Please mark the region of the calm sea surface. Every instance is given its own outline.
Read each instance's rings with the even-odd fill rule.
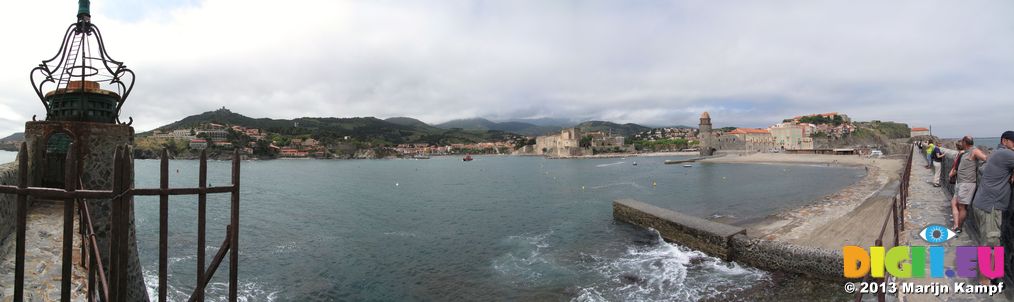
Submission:
[[[478,157],[474,162],[463,162],[457,157],[439,157],[428,160],[284,160],[243,162],[241,226],[241,292],[252,301],[316,301],[579,300],[686,300],[743,298],[773,278],[768,273],[715,259],[694,251],[658,241],[657,235],[612,220],[611,200],[628,197],[704,217],[719,215],[741,220],[765,216],[779,210],[794,207],[851,184],[866,173],[861,169],[802,166],[719,164],[697,164],[692,168],[662,164],[666,158],[554,160],[532,157]],[[170,266],[171,300],[181,300],[193,290],[196,241],[196,198],[174,198],[171,205]],[[157,282],[157,198],[137,198],[136,205],[139,245],[151,292]],[[209,259],[223,240],[228,212],[228,195],[209,197]],[[196,186],[196,161],[172,161],[172,186]],[[137,160],[136,186],[157,187],[158,160]],[[211,162],[210,185],[229,184],[229,162]],[[213,299],[221,299],[227,274],[224,263],[209,290]]]
[[[0,164],[10,163],[11,162],[15,161],[17,156],[17,152],[7,151],[0,150]]]

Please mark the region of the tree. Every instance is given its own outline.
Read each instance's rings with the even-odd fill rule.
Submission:
[[[591,146],[592,138],[591,136],[585,136],[581,138],[579,142],[579,146],[582,148],[587,148]]]

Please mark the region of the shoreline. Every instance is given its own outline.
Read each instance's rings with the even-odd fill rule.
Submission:
[[[894,189],[891,185],[897,181],[904,166],[903,159],[897,156],[878,158],[870,158],[854,156],[768,153],[757,153],[737,156],[732,155],[701,160],[701,162],[723,163],[813,165],[863,168],[867,169],[867,174],[854,183],[845,187],[838,191],[819,198],[799,207],[786,209],[763,218],[756,219],[740,223],[751,237],[833,249],[840,249],[843,244],[854,244],[858,241],[873,237],[867,234],[876,234],[879,230],[880,224],[863,223],[867,215],[882,216],[882,211],[878,211],[885,194]]]
[[[661,152],[639,153],[619,153],[601,154],[593,155],[571,156],[556,157],[544,156],[548,159],[587,159],[610,158],[642,157],[663,157],[686,156],[696,156],[700,153],[696,151],[678,151],[676,152]],[[523,156],[543,156],[541,155],[520,155]]]
[[[620,154],[616,153],[606,154],[577,156],[557,157],[552,157],[534,154],[470,154],[474,157],[543,157],[547,159],[592,159],[615,158],[638,157],[666,157],[697,156],[699,153],[695,151],[691,152],[662,152],[640,153]],[[243,160],[379,160],[416,159],[411,157],[399,157],[393,156],[389,157],[367,158],[343,158],[339,157],[327,158],[303,157],[279,157],[273,158],[243,155]],[[232,153],[221,153],[223,154],[213,155],[209,154],[208,160],[232,160]],[[186,156],[178,156],[171,158],[174,160],[198,160],[200,156],[194,155],[188,155]],[[438,155],[434,154],[429,157],[463,157],[468,154],[442,154]],[[139,156],[134,158],[140,160],[158,160],[158,157]]]

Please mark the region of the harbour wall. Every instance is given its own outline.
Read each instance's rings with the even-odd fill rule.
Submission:
[[[620,199],[613,202],[613,213],[614,219],[640,226],[657,230],[664,239],[718,257],[770,271],[790,272],[824,280],[839,281],[845,280],[843,276],[843,259],[841,251],[836,251],[748,237],[745,229],[700,218],[630,199]]]

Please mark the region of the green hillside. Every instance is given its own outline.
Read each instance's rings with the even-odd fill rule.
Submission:
[[[435,126],[444,129],[455,129],[455,128],[467,130],[494,130],[514,133],[531,136],[545,135],[552,132],[559,131],[562,127],[545,126],[541,126],[525,122],[516,121],[500,122],[495,122],[482,118],[473,118],[469,119],[462,119],[449,121]]]
[[[356,142],[378,145],[392,145],[410,143],[448,144],[455,143],[469,143],[504,140],[514,136],[504,131],[486,130],[468,130],[454,129],[446,130],[430,126],[416,120],[407,118],[394,118],[387,121],[371,117],[339,118],[327,117],[307,117],[291,119],[250,118],[224,108],[186,117],[176,122],[157,128],[163,130],[197,127],[202,124],[212,123],[256,128],[286,137],[311,137],[325,143],[343,141],[346,136]],[[138,134],[140,136],[149,136],[151,131]]]
[[[584,132],[597,131],[601,131],[614,134],[615,135],[620,135],[626,137],[631,137],[641,132],[650,130],[652,128],[632,123],[623,124],[619,124],[603,121],[587,121],[574,126]]]

